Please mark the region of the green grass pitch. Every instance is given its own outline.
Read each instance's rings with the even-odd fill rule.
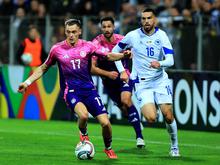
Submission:
[[[104,146],[102,139],[100,125],[91,123],[88,126],[90,138],[95,147],[96,153],[93,160],[77,160],[74,154],[74,149],[79,140],[79,133],[76,122],[48,121],[41,121],[10,119],[0,119],[0,165],[75,165],[73,164],[82,165],[133,165],[203,165],[220,165],[220,133],[186,131],[178,130],[179,143],[181,158],[172,158],[168,156],[169,148],[170,147],[168,134],[165,129],[151,128],[145,128],[143,131],[146,143],[146,149],[137,149],[134,132],[132,127],[128,126],[113,125],[113,147],[119,158],[116,160],[109,160],[103,152]]]

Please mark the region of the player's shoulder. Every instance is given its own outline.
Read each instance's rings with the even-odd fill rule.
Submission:
[[[120,39],[124,38],[124,36],[120,34],[115,34],[114,32],[114,36],[116,39]]]
[[[162,35],[166,35],[166,32],[158,27],[155,27],[156,31],[157,34]]]
[[[93,44],[98,44],[104,41],[104,35],[102,34],[100,34],[96,36],[92,41]]]
[[[96,36],[93,40],[96,40],[101,41],[104,36],[102,35],[104,34],[100,34]]]
[[[77,44],[80,46],[89,45],[93,44],[92,41],[88,41],[83,39],[79,39]]]
[[[127,33],[126,36],[129,37],[133,38],[135,36],[139,35],[141,29],[139,28],[134,30],[133,30]]]
[[[79,42],[79,46],[82,47],[91,48],[96,47],[96,43],[95,45],[92,41],[88,41],[86,40],[80,39]]]
[[[93,45],[95,44],[91,41],[83,40],[81,40],[81,43],[84,45]]]
[[[65,39],[64,41],[59,42],[55,44],[51,47],[51,51],[54,51],[65,45],[65,41],[66,43]]]

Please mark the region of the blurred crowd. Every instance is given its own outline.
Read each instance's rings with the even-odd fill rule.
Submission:
[[[111,15],[117,15],[122,14],[130,16],[138,15],[140,10],[149,5],[155,9],[159,15],[168,16],[179,16],[181,15],[186,17],[193,16],[199,13],[210,16],[215,16],[219,15],[220,7],[220,0],[113,0],[109,1],[105,0],[0,0],[0,16],[18,15],[19,17],[26,16],[34,16],[42,18],[47,14],[55,16],[68,15],[70,14],[75,15],[97,15],[101,16],[110,14]]]
[[[220,9],[220,0],[110,0],[112,1],[104,0],[0,0],[0,16],[6,16],[15,15],[14,26],[18,27],[22,21],[25,16],[31,17],[44,18],[48,14],[52,16],[72,16],[70,15],[78,16],[84,15],[93,16],[97,16],[101,17],[106,15],[115,17],[119,15],[123,15],[123,20],[122,25],[130,25],[123,33],[124,33],[138,26],[138,16],[140,15],[140,11],[147,6],[153,7],[156,11],[159,17],[166,18],[160,20],[163,26],[167,26],[169,22],[167,17],[172,16],[176,17],[181,16],[185,18],[188,18],[188,22],[197,23],[198,21],[198,15],[208,16],[206,17],[211,19],[206,19],[210,25],[212,35],[220,35],[219,23]],[[93,23],[97,23],[94,19]],[[26,25],[24,23],[24,28]]]
[[[113,0],[109,1],[105,0],[0,0],[0,16],[16,15],[19,19],[25,16],[29,16],[41,18],[45,17],[47,13],[48,14],[54,16],[77,15],[87,15],[100,16],[109,15],[113,16],[121,14],[126,16],[125,22],[134,21],[134,17],[139,14],[141,10],[147,6],[153,7],[157,12],[159,16],[177,16],[192,17],[192,19],[199,14],[210,16],[212,17],[213,24],[215,24],[217,20],[215,20],[220,14],[220,0]]]
[[[159,20],[159,25],[166,30],[177,54],[176,59],[176,68],[181,69],[183,64],[182,65],[180,46],[181,31],[180,30],[181,26],[185,24],[190,25],[197,25],[199,22],[199,18],[202,16],[205,29],[210,36],[220,36],[220,0],[0,0],[0,16],[13,16],[13,26],[15,30],[12,30],[15,36],[14,43],[19,44],[17,38],[21,39],[25,38],[25,33],[29,24],[30,26],[30,19],[37,18],[37,20],[33,23],[44,29],[38,29],[43,37],[45,34],[45,19],[46,15],[54,16],[58,17],[63,16],[59,25],[56,21],[57,26],[53,31],[53,35],[51,39],[51,44],[53,44],[64,39],[63,18],[67,17],[87,15],[88,16],[95,16],[94,19],[90,19],[87,21],[88,33],[86,40],[89,40],[96,36],[99,32],[99,19],[103,16],[112,16],[116,18],[116,32],[124,34],[133,29],[139,27],[139,19],[140,13],[147,5],[155,9]],[[9,24],[9,22],[0,22],[3,24]],[[193,61],[191,68],[195,68]],[[28,22],[25,18],[29,17]],[[4,37],[4,33],[0,37]],[[197,60],[195,56],[194,61]],[[191,30],[189,34],[190,36]]]

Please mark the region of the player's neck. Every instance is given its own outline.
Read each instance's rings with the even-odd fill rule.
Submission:
[[[108,42],[113,42],[114,40],[113,34],[111,37],[105,37],[105,40]]]
[[[72,47],[76,45],[78,41],[77,39],[74,43],[71,43],[67,38],[66,40],[67,44]]]
[[[146,32],[144,28],[142,28],[142,29],[146,35],[150,36],[151,35],[155,32],[155,27],[153,28],[149,31],[147,33],[147,30]]]

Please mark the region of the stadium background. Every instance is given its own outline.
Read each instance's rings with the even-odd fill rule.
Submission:
[[[41,120],[75,120],[74,115],[66,108],[64,103],[59,94],[59,85],[57,69],[56,67],[50,69],[46,76],[34,83],[24,95],[19,94],[16,92],[18,84],[22,81],[26,79],[35,68],[26,67],[17,65],[16,56],[16,51],[19,44],[25,36],[29,24],[34,24],[38,26],[40,34],[47,52],[54,43],[64,39],[63,19],[75,17],[81,19],[83,26],[83,33],[82,38],[89,40],[99,34],[99,18],[104,15],[110,15],[116,17],[116,33],[124,34],[133,29],[139,27],[139,18],[141,9],[148,3],[157,10],[158,14],[159,26],[167,32],[175,50],[175,66],[169,70],[170,77],[173,81],[174,92],[174,112],[176,116],[179,128],[212,131],[220,131],[220,57],[219,53],[220,29],[220,4],[219,0],[186,0],[182,1],[166,0],[165,1],[155,0],[106,1],[100,0],[96,1],[92,0],[74,1],[67,0],[61,1],[13,0],[15,1],[3,0],[0,3],[0,65],[0,118],[19,118]],[[94,77],[94,81],[103,100],[109,110],[112,122],[123,124],[127,123],[123,119],[119,111],[108,98],[104,93],[100,78]],[[153,126],[158,127],[164,126],[161,113],[157,121],[160,121]],[[24,15],[19,15],[18,8],[24,8]],[[138,107],[137,99],[133,98],[136,106]]]

